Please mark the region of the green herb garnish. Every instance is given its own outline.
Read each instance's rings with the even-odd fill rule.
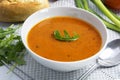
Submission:
[[[55,39],[62,41],[74,41],[78,39],[79,39],[79,35],[77,33],[73,33],[75,34],[71,37],[65,29],[64,32],[64,36],[61,36],[60,32],[57,30],[56,31],[55,29],[54,34]]]
[[[19,35],[15,33],[16,31],[20,26],[13,27],[15,26],[13,25],[11,25],[11,26],[5,29],[1,28],[0,29],[0,64],[1,66],[5,64],[2,63],[3,60],[6,64],[12,64],[10,63],[14,64],[13,63],[17,65],[21,65],[25,64],[25,62],[23,58],[24,57],[24,53],[25,49],[23,44]]]

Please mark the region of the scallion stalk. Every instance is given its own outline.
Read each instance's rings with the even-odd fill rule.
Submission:
[[[116,25],[112,23],[110,23],[110,22],[106,20],[97,13],[92,9],[89,7],[89,3],[87,2],[90,0],[75,0],[75,4],[78,5],[79,4],[83,6],[84,7],[78,6],[76,7],[81,8],[93,13],[94,14],[100,18],[102,22],[106,25],[106,27],[117,32],[120,32],[120,28]],[[114,15],[112,16],[114,16],[119,19],[120,19],[120,17],[117,15],[113,13],[110,13]]]
[[[116,27],[119,27],[120,29],[120,21],[107,9],[104,5],[101,0],[91,0],[103,13],[113,22],[118,26]]]

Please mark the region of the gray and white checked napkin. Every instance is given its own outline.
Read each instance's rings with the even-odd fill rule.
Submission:
[[[37,62],[28,54],[25,56],[26,63],[27,64],[19,67],[18,68],[24,72],[24,74],[20,71],[17,69],[13,70],[19,75],[19,77],[14,74],[11,72],[12,73],[8,73],[7,74],[8,70],[5,66],[0,67],[0,80],[75,80],[87,70],[92,66],[92,64],[80,69],[80,70],[69,72],[60,72],[54,71],[43,66]],[[120,65],[117,66],[109,68],[99,68],[92,73],[91,74],[86,80],[120,80]],[[50,6],[53,7],[61,6],[68,7],[75,7],[74,0],[50,0]],[[117,33],[113,31],[108,29],[109,38],[109,42],[110,41],[114,39],[120,38],[120,33]],[[100,12],[95,6],[90,3],[92,8],[96,10],[99,14]],[[5,26],[10,25],[7,23],[0,23],[0,26],[4,27]],[[106,18],[105,15],[104,18]],[[22,78],[19,78],[20,77]]]

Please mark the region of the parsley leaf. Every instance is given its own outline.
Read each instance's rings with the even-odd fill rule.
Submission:
[[[24,51],[25,49],[23,44],[19,35],[15,34],[16,30],[21,27],[19,26],[14,27],[14,25],[11,25],[11,26],[5,29],[1,28],[0,27],[0,66],[4,65],[1,61],[3,61],[8,64],[9,64],[13,63],[17,65],[21,65],[25,64],[24,57]]]

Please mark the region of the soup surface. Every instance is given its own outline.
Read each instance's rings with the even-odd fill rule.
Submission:
[[[98,32],[93,26],[86,22],[82,20],[70,17],[66,17],[58,16],[60,17],[56,17],[48,18],[40,22],[33,27],[30,31],[28,35],[27,42],[28,40],[28,45],[32,51],[41,56],[52,60],[61,61],[75,61],[84,59],[89,57],[95,54],[100,50],[102,42],[100,34]],[[66,30],[70,35],[71,36],[73,36],[75,31],[80,36],[79,39],[78,39],[74,41],[62,41],[55,39],[54,35],[53,34],[55,30],[59,30],[61,35],[64,35],[64,32],[62,31]]]

